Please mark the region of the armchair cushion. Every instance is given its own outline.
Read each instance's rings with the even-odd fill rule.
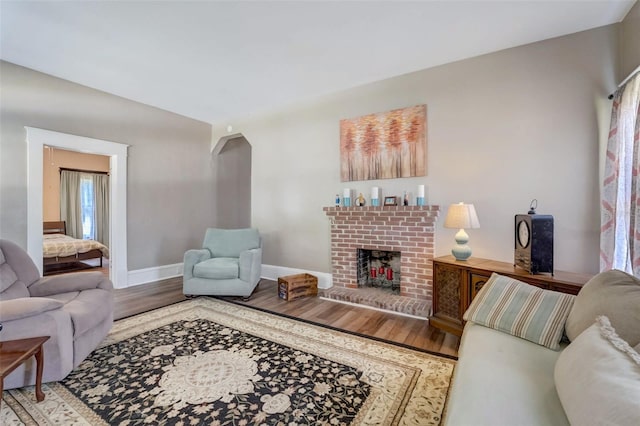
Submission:
[[[194,276],[199,278],[214,279],[234,279],[239,277],[239,258],[217,257],[198,263],[194,266]]]
[[[206,232],[203,247],[209,250],[213,257],[240,257],[240,253],[244,251],[260,247],[260,236],[258,230],[253,228],[239,229],[225,229],[209,228]]]
[[[33,298],[27,297],[25,298],[20,298],[0,301],[0,323],[10,321],[21,319],[36,315],[52,310],[59,309],[64,306],[64,303],[50,298]]]

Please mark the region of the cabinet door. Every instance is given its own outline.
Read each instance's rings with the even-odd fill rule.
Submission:
[[[469,287],[470,293],[469,298],[469,302],[466,307],[468,308],[468,306],[475,297],[482,287],[489,279],[491,275],[486,275],[481,273],[475,272],[470,272],[470,283]]]
[[[460,311],[461,305],[461,285],[463,281],[464,270],[460,268],[438,263],[434,264],[434,297],[433,314],[437,317],[454,321],[461,326],[462,320]]]

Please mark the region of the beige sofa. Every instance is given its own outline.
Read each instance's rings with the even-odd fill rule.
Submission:
[[[88,356],[107,335],[113,323],[113,284],[99,272],[81,272],[41,278],[38,269],[27,253],[14,243],[6,240],[0,240],[0,322],[4,328],[0,332],[0,341],[40,336],[51,336],[44,346],[44,361],[43,382],[58,381],[64,378]],[[35,384],[36,362],[32,357],[4,379],[4,390]]]
[[[451,389],[448,398],[443,423],[450,426],[515,425],[640,425],[640,284],[640,280],[619,271],[610,271],[599,274],[586,284],[577,297],[549,295],[543,290],[495,274],[476,297],[465,314],[466,324],[463,333]],[[530,313],[537,309],[545,314],[543,318]],[[551,317],[545,329],[537,326]],[[518,296],[526,301],[519,305]],[[554,307],[545,312],[545,305]],[[537,301],[528,306],[527,301]]]

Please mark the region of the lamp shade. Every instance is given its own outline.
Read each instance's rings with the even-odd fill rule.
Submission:
[[[464,229],[471,229],[480,227],[478,218],[473,204],[465,204],[461,202],[459,203],[450,205],[445,221],[444,226],[445,228]]]

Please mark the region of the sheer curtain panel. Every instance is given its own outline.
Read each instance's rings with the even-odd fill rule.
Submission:
[[[75,171],[61,170],[60,175],[60,208],[61,220],[66,221],[66,227],[67,235],[79,239],[83,238],[82,210],[81,199],[81,177],[82,173]]]
[[[640,73],[637,73],[614,93],[610,129],[607,148],[601,206],[601,233],[600,270],[619,269],[640,278],[640,179],[639,175],[640,149]]]
[[[91,177],[93,178],[93,183],[95,202],[95,239],[108,247],[109,247],[109,175],[103,174],[95,174]]]

